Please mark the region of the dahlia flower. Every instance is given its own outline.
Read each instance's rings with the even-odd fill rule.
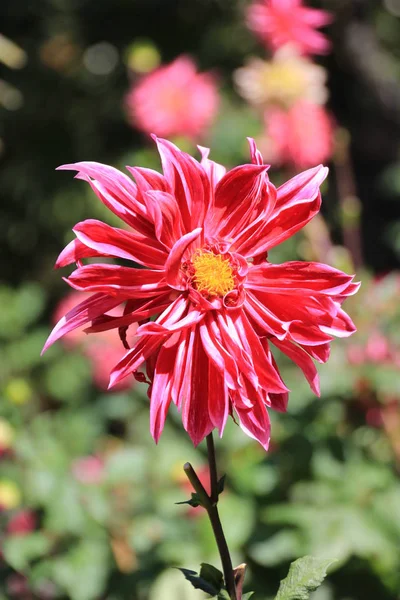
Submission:
[[[249,27],[265,45],[275,50],[289,43],[295,45],[299,53],[310,55],[317,54],[326,54],[330,48],[330,43],[326,37],[316,29],[332,22],[332,16],[328,12],[302,6],[302,0],[257,0],[248,8],[247,23]]]
[[[146,76],[133,86],[126,96],[125,103],[129,120],[134,126],[148,134],[155,132],[157,135],[169,137],[174,136],[186,136],[195,140],[203,136],[211,124],[217,112],[219,101],[219,97],[214,76],[209,73],[198,73],[195,64],[192,59],[186,56],[180,56],[170,64],[159,68]]]
[[[282,379],[272,352],[273,346],[283,352],[301,368],[313,391],[319,395],[318,375],[313,361],[326,362],[332,336],[347,337],[355,331],[354,324],[340,306],[345,298],[358,290],[358,284],[352,282],[353,277],[324,264],[296,261],[273,265],[267,259],[268,251],[300,230],[319,211],[321,200],[319,187],[327,175],[327,168],[319,166],[299,174],[277,189],[269,180],[266,166],[254,142],[250,140],[252,162],[228,170],[208,158],[209,149],[201,148],[202,159],[200,163],[168,141],[156,138],[164,175],[149,169],[127,167],[135,180],[109,166],[91,162],[64,165],[61,169],[78,171],[76,177],[87,182],[101,201],[128,226],[129,230],[112,227],[93,218],[79,223],[73,229],[76,235],[59,256],[55,266],[62,267],[75,262],[77,267],[66,280],[73,289],[93,293],[62,318],[49,336],[44,349],[75,328],[88,324],[88,334],[117,328],[125,345],[127,328],[139,323],[133,343],[111,372],[110,387],[130,374],[149,383],[151,433],[156,441],[160,438],[171,401],[181,411],[183,424],[195,446],[216,427],[222,433],[229,415],[237,419],[242,429],[267,449],[270,437],[270,424],[267,409],[286,410],[289,391]],[[129,264],[83,263],[88,257],[125,259]],[[109,314],[119,304],[125,304],[123,316],[114,317]],[[145,364],[146,375],[138,370]]]
[[[293,165],[298,168],[306,168],[321,162],[325,162],[331,158],[334,146],[334,131],[332,118],[323,106],[304,101],[295,103],[290,109],[271,108],[265,111],[264,118],[266,133],[266,137],[261,143],[262,149],[272,163],[287,164]]]
[[[288,108],[300,100],[304,100],[317,104],[323,104],[327,101],[326,76],[326,70],[322,67],[313,63],[308,59],[297,54],[291,46],[285,46],[276,52],[271,60],[267,61],[259,58],[250,58],[245,66],[236,70],[234,77],[239,92],[249,103],[259,106],[275,106]]]

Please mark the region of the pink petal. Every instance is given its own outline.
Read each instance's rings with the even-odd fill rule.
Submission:
[[[150,300],[142,299],[130,301],[134,303],[134,308],[131,307],[130,311],[119,317],[107,315],[102,315],[92,321],[92,326],[84,330],[87,333],[96,333],[128,326],[139,321],[150,318],[150,317],[163,311],[171,305],[170,291],[165,294],[157,297]]]
[[[80,303],[71,310],[64,316],[60,320],[53,329],[42,350],[42,354],[47,350],[49,346],[66,334],[82,326],[119,305],[123,300],[119,296],[110,297],[99,293],[91,296]]]
[[[353,277],[346,274],[330,266],[314,262],[293,261],[277,265],[265,262],[262,264],[253,266],[249,271],[246,282],[246,288],[258,290],[265,292],[284,294],[305,294],[314,295],[318,294],[335,295],[343,293],[347,288]]]
[[[197,240],[202,232],[202,228],[198,228],[186,234],[175,243],[165,264],[166,280],[171,287],[178,290],[184,290],[187,288],[187,284],[183,277],[181,266],[185,252],[194,241]]]
[[[205,214],[206,216],[211,197],[211,192],[210,183],[206,173],[203,168],[194,158],[178,149],[175,145],[168,141],[154,137],[160,154],[164,173],[167,180],[177,200],[184,225],[187,232],[203,225]]]
[[[191,380],[190,391],[186,396],[183,404],[182,415],[183,425],[196,447],[213,429],[214,427],[210,419],[208,408],[209,391],[208,387],[209,383],[208,372],[208,358],[204,351],[197,328],[193,332],[193,355],[191,361]]]
[[[73,170],[78,171],[76,178],[81,179],[89,183],[96,194],[99,198],[111,211],[128,224],[139,231],[145,231],[149,232],[150,225],[146,219],[145,208],[137,199],[137,188],[134,182],[127,176],[115,168],[95,162],[79,162],[79,163],[61,165],[57,170]]]
[[[248,410],[243,410],[235,405],[235,409],[240,422],[240,426],[245,433],[252,438],[257,440],[264,448],[266,450],[268,450],[270,438],[270,420],[265,406],[261,401]]]
[[[320,389],[318,372],[312,360],[307,353],[298,346],[287,340],[281,341],[276,338],[271,338],[271,342],[291,359],[295,363],[301,368],[313,392],[318,396],[320,396]]]
[[[83,258],[102,257],[106,256],[105,253],[100,253],[93,249],[88,247],[84,244],[78,239],[74,239],[69,243],[59,255],[55,264],[55,268],[61,268],[68,265],[72,263],[79,263]]]
[[[119,296],[123,295],[125,299],[130,298],[151,297],[167,291],[167,287],[165,281],[163,272],[144,269],[137,269],[108,264],[90,264],[76,269],[66,280],[69,285],[79,291],[86,291],[103,292],[115,296]]]
[[[240,387],[239,380],[239,373],[236,362],[224,346],[220,334],[217,324],[214,319],[214,317],[207,314],[204,321],[201,323],[199,328],[202,341],[203,347],[210,360],[219,372],[224,378],[226,385],[231,389],[237,389]]]
[[[207,148],[201,146],[197,146],[202,156],[201,164],[205,171],[209,179],[211,186],[212,193],[219,181],[223,178],[226,173],[226,168],[222,165],[213,161],[208,158],[210,150]]]
[[[140,234],[111,227],[100,221],[91,219],[78,223],[73,229],[78,239],[84,244],[97,252],[107,256],[111,256],[134,261],[148,267],[158,269],[162,269],[168,256],[166,250],[153,239]]]
[[[246,257],[255,257],[266,252],[271,248],[286,240],[297,232],[319,211],[321,201],[319,186],[326,177],[328,170],[321,166],[298,175],[276,190],[278,195],[274,209],[270,218],[265,221],[262,217],[258,219],[240,235],[236,238],[234,243],[236,251]]]
[[[287,392],[288,390],[282,380],[278,370],[274,365],[270,357],[266,354],[258,336],[253,329],[244,312],[233,317],[233,323],[239,335],[243,348],[253,365],[259,381],[259,385],[264,388],[267,392],[276,393]]]
[[[160,191],[149,191],[144,194],[144,200],[146,204],[149,215],[154,223],[156,238],[170,250],[175,243],[183,234],[184,229],[178,205],[175,198],[172,194]]]
[[[248,291],[246,293],[246,300],[244,306],[246,312],[257,325],[263,333],[273,335],[279,339],[284,339],[287,335],[287,330],[289,322],[280,320],[255,294]]]
[[[162,344],[165,339],[160,336],[140,337],[133,348],[129,350],[113,369],[110,375],[110,381],[109,388],[112,387],[128,375],[136,371]]]
[[[178,336],[172,336],[161,348],[157,358],[152,386],[150,404],[150,430],[154,439],[157,443],[163,430],[168,409],[172,399],[173,374],[177,351],[177,346],[179,339],[179,333]]]
[[[246,226],[255,209],[257,208],[263,197],[262,192],[264,188],[265,176],[268,166],[260,165],[247,164],[235,168],[228,172],[218,183],[215,190],[214,211],[207,216],[206,225],[207,235],[212,236],[217,234],[221,237],[234,237],[239,230]]]
[[[210,420],[214,426],[218,429],[220,437],[222,437],[229,413],[229,400],[228,389],[220,370],[215,367],[214,363],[210,359],[208,362],[208,411]]]
[[[186,300],[182,298],[178,298],[173,304],[177,308],[174,310],[170,310],[170,306],[167,310],[168,312],[168,318],[165,317],[165,313],[158,318],[156,322],[149,322],[139,327],[137,331],[137,335],[165,335],[191,327],[201,321],[204,317],[204,312],[191,307],[186,315],[182,316],[183,312],[186,311]]]

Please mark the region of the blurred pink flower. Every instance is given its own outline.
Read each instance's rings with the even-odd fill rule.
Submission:
[[[83,326],[68,333],[63,339],[64,345],[71,349],[79,345],[90,361],[92,368],[93,383],[100,389],[107,390],[109,382],[109,365],[114,364],[119,361],[126,351],[116,330],[108,330],[101,332],[96,336],[87,336]],[[57,306],[53,319],[55,323],[59,321],[62,316],[87,297],[86,294],[78,292],[72,292],[65,297]],[[134,378],[128,378],[117,383],[114,389],[119,390],[128,389],[133,386]],[[107,312],[110,317],[121,317],[123,310],[119,307]],[[135,327],[130,330],[130,335],[134,335]]]
[[[73,461],[71,469],[73,475],[76,480],[84,484],[98,484],[103,480],[104,464],[102,459],[93,455],[89,456],[81,457]]]
[[[326,37],[316,29],[332,22],[332,16],[328,12],[302,6],[301,0],[256,0],[249,8],[247,14],[247,22],[249,27],[260,39],[266,45],[274,50],[278,49],[288,43],[295,45],[299,53],[310,55],[315,54],[326,54],[330,49],[330,43]]]
[[[333,127],[332,118],[322,106],[303,101],[296,104],[288,110],[272,108],[265,112],[266,139],[261,144],[263,152],[272,163],[278,163],[291,164],[298,168],[306,168],[329,160],[333,152]]]
[[[22,509],[12,516],[7,525],[6,531],[10,535],[24,535],[33,531],[36,527],[36,515],[32,510],[28,509]]]
[[[369,337],[367,343],[365,352],[366,354],[366,359],[374,363],[380,363],[384,362],[388,359],[390,359],[390,345],[388,340],[382,333],[378,331],[374,331]]]
[[[177,136],[186,136],[195,140],[202,137],[211,124],[217,112],[219,101],[218,93],[214,76],[209,73],[198,73],[196,66],[192,59],[186,56],[181,56],[167,66],[163,66],[145,76],[128,92],[125,101],[129,120],[136,127],[148,134],[153,133],[164,137]]]
[[[365,351],[363,347],[359,344],[350,344],[347,349],[347,357],[349,364],[354,365],[352,366],[360,365],[364,364],[365,360]]]

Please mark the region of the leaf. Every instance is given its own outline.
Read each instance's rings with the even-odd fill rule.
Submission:
[[[39,532],[35,532],[28,535],[20,536],[12,536],[5,540],[3,546],[3,551],[6,562],[10,564],[16,571],[22,571],[27,568],[31,562],[46,555],[51,550],[52,542],[43,534]]]
[[[320,559],[310,556],[306,556],[297,560],[291,564],[288,575],[281,583],[275,600],[308,600],[309,594],[320,586],[326,575],[327,568],[337,559]]]
[[[206,563],[201,563],[200,577],[208,582],[219,592],[222,588],[224,584],[223,574],[218,569],[211,565]]]
[[[199,506],[202,506],[200,499],[197,493],[192,493],[191,495],[191,499],[186,501],[177,502],[174,504],[180,505],[187,504],[195,508]]]
[[[226,475],[223,475],[219,480],[217,484],[217,492],[219,496],[224,490],[225,482]]]
[[[243,595],[242,596],[242,600],[249,600],[254,594],[254,592],[248,592]]]
[[[218,589],[211,583],[192,570],[182,568],[178,568],[183,574],[186,579],[190,582],[195,589],[199,589],[207,593],[212,597],[217,596],[221,589]]]

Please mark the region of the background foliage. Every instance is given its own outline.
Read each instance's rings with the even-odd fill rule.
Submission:
[[[54,170],[60,163],[88,160],[158,167],[158,160],[148,140],[128,125],[122,102],[133,74],[128,67],[133,43],[144,37],[156,44],[165,63],[183,52],[193,55],[202,69],[215,69],[222,92],[222,109],[204,144],[213,147],[213,158],[230,166],[247,160],[245,137],[259,132],[258,116],[235,94],[231,72],[260,49],[242,20],[245,3],[240,0],[155,0],[2,0],[0,11],[3,33],[25,51],[22,59],[8,65],[0,42],[0,57],[4,62],[0,84],[0,185],[3,200],[0,209],[1,273],[0,310],[0,498],[1,514],[0,599],[194,600],[201,597],[172,566],[196,567],[202,561],[219,564],[210,528],[202,511],[173,504],[190,496],[181,466],[188,459],[201,471],[205,463],[205,448],[194,449],[179,425],[179,418],[172,411],[158,448],[148,433],[148,402],[144,385],[105,393],[84,341],[53,347],[42,359],[39,355],[58,302],[66,293],[65,285],[51,267],[77,221],[93,216],[110,220],[87,187]],[[228,473],[220,510],[235,563],[249,562],[248,588],[265,600],[274,596],[291,560],[306,554],[339,559],[313,600],[398,600],[400,587],[400,408],[399,403],[400,325],[398,260],[400,244],[400,165],[398,151],[400,120],[400,7],[396,1],[328,0],[322,4],[336,15],[330,33],[334,43],[333,53],[320,62],[329,70],[330,106],[352,150],[347,165],[355,179],[362,215],[347,210],[340,196],[340,164],[335,157],[323,207],[324,220],[276,250],[273,261],[322,256],[327,247],[331,263],[352,269],[351,248],[344,247],[346,228],[362,229],[363,265],[356,265],[363,281],[362,292],[346,305],[360,332],[351,340],[334,342],[331,362],[320,367],[322,399],[313,398],[300,372],[285,362],[282,369],[292,391],[288,414],[273,414],[273,445],[268,455],[230,422],[218,448],[221,471]],[[274,172],[272,178],[279,182],[284,173]],[[181,140],[186,149],[194,150],[188,140]],[[106,358],[99,369],[109,368]]]

